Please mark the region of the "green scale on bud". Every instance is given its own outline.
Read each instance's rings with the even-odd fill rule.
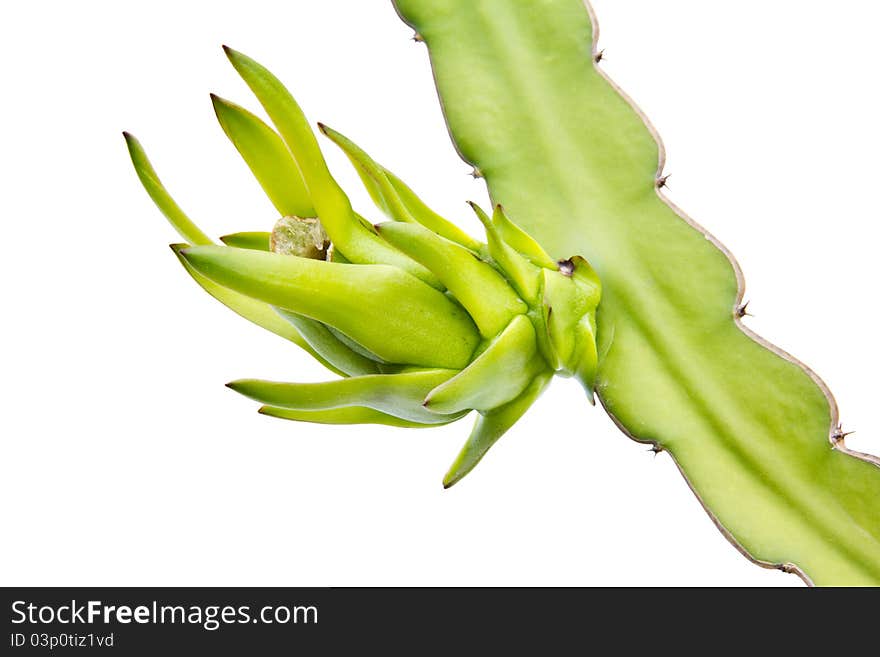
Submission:
[[[228,387],[263,404],[260,413],[290,420],[334,424],[374,423],[411,428],[448,424],[475,410],[478,414],[472,433],[444,479],[447,488],[462,478],[535,401],[555,374],[577,378],[592,399],[597,363],[595,312],[601,296],[600,280],[585,259],[577,255],[557,262],[496,206],[491,216],[471,203],[486,231],[486,244],[472,238],[424,204],[407,185],[341,134],[319,123],[319,130],[346,153],[378,208],[392,220],[375,226],[352,210],[350,200],[331,175],[313,133],[295,100],[271,72],[240,53],[225,47],[227,56],[265,109],[278,132],[249,111],[216,96],[211,96],[219,123],[279,213],[271,232],[245,232],[224,236],[217,246],[191,221],[164,188],[138,141],[125,134],[134,167],[147,192],[187,243],[171,246],[188,272],[211,295],[247,319],[300,345],[341,378],[323,383],[282,383],[250,379],[231,382]]]

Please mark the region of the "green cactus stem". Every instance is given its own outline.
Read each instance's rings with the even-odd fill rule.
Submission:
[[[517,2],[510,0],[395,0],[398,13],[426,42],[448,126],[460,155],[484,177],[493,199],[554,258],[567,258],[573,250],[588,259],[602,281],[602,301],[595,321],[600,359],[594,388],[603,405],[626,435],[669,452],[717,526],[745,555],[759,564],[792,572],[815,584],[880,585],[880,460],[848,451],[839,430],[836,405],[821,380],[791,357],[749,332],[739,323],[744,280],[734,260],[721,245],[663,197],[663,146],[645,118],[599,69],[596,22],[584,0]],[[550,328],[551,341],[561,344],[576,325],[586,338],[589,323],[573,316]],[[526,277],[517,291],[527,299],[534,283]],[[557,356],[565,359],[567,343]]]

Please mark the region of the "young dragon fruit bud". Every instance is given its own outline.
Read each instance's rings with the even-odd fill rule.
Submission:
[[[148,193],[187,243],[172,247],[189,273],[210,294],[246,318],[299,344],[342,378],[322,383],[281,383],[251,379],[232,382],[228,387],[263,404],[260,413],[291,420],[335,424],[375,423],[405,427],[426,427],[450,423],[475,410],[478,415],[472,433],[443,481],[447,488],[462,478],[535,401],[555,373],[577,378],[591,396],[597,367],[595,312],[602,292],[597,275],[581,256],[555,261],[497,205],[491,216],[472,204],[486,231],[487,242],[482,244],[427,207],[410,188],[343,135],[319,123],[320,130],[347,154],[376,204],[392,220],[375,226],[353,211],[350,200],[330,174],[313,132],[292,96],[274,76],[250,58],[227,48],[227,56],[268,113],[278,132],[245,109],[212,95],[217,120],[281,215],[271,232],[244,232],[225,236],[217,246],[188,218],[163,187],[137,140],[125,134],[134,166]]]

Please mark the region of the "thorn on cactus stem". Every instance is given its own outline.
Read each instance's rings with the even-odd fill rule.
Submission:
[[[483,178],[483,174],[481,170],[477,167],[475,165],[469,175],[473,178],[476,179]]]
[[[656,458],[656,455],[664,451],[665,451],[663,447],[656,443],[649,448],[649,452],[653,452],[653,453]]]
[[[411,38],[412,42],[420,43],[424,42],[424,39],[420,33],[416,31],[417,32],[414,32]]]
[[[667,174],[662,176],[661,176],[656,179],[656,185],[657,189],[661,189],[667,186],[667,181],[671,174]]]
[[[742,318],[745,316],[755,316],[748,311],[748,306],[751,301],[746,301],[745,303],[738,305],[735,311],[736,318]]]
[[[854,433],[854,431],[844,431],[841,424],[838,424],[831,434],[831,441],[833,446],[840,442],[844,440],[846,436],[850,435]]]
[[[605,49],[603,48],[594,54],[594,62],[598,64],[599,63],[605,58]]]

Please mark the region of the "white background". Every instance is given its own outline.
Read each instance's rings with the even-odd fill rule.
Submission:
[[[801,585],[796,577],[751,566],[714,528],[665,454],[657,458],[619,433],[601,410],[587,406],[576,384],[560,380],[464,481],[445,493],[439,481],[468,433],[468,422],[428,431],[298,425],[256,415],[257,406],[221,385],[242,376],[317,381],[326,375],[300,351],[225,310],[190,281],[165,245],[178,239],[135,180],[121,134],[124,128],[139,136],[168,187],[191,216],[212,234],[271,227],[275,213],[214,121],[208,91],[257,107],[218,47],[225,42],[265,63],[294,91],[310,117],[340,129],[412,184],[437,209],[473,230],[464,201],[487,196],[452,150],[437,103],[426,55],[386,1],[328,0],[321,2],[36,2],[6,4],[0,16],[0,190],[3,288],[0,497],[0,583],[28,585]],[[596,0],[607,70],[653,120],[667,145],[670,196],[732,249],[746,273],[753,328],[809,363],[835,391],[852,447],[880,453],[876,407],[876,294],[878,113],[876,27],[880,8],[857,0],[803,1]],[[360,209],[378,219],[345,160],[324,140],[331,167]]]

